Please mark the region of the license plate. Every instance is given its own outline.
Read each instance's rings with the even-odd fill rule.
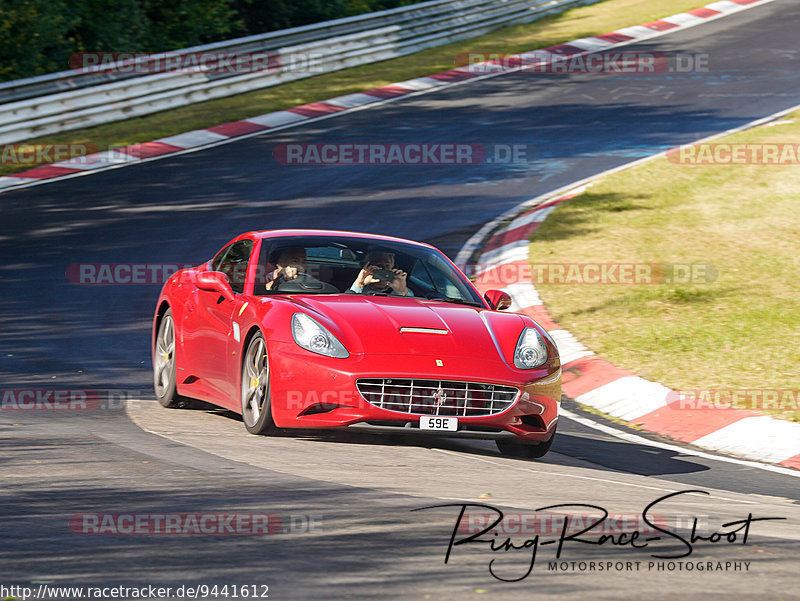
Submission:
[[[458,418],[453,417],[425,416],[420,419],[420,424],[419,426],[421,430],[458,431]]]

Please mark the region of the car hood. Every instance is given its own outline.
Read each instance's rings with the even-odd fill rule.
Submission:
[[[385,354],[414,354],[444,357],[466,357],[512,363],[515,345],[525,324],[521,315],[505,314],[480,308],[424,299],[353,295],[321,296],[303,295],[290,300],[329,328],[352,353]]]

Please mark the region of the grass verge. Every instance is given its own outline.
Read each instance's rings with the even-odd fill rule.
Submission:
[[[800,214],[797,203],[800,196],[800,164],[687,165],[660,158],[607,177],[552,212],[531,239],[531,263],[655,263],[712,265],[711,278],[698,278],[706,283],[667,283],[644,285],[536,285],[553,318],[598,354],[621,366],[674,389],[708,391],[705,400],[723,405],[732,399],[729,391],[741,391],[737,405],[788,420],[800,421],[800,308]],[[779,121],[720,139],[712,143],[795,145],[800,137],[800,110]]]
[[[160,138],[288,108],[430,74],[453,68],[457,56],[462,53],[513,53],[546,47],[576,39],[605,33],[622,27],[644,23],[703,5],[702,0],[663,0],[657,3],[650,0],[606,0],[597,4],[580,7],[527,24],[504,28],[483,36],[426,50],[404,57],[352,68],[221,99],[206,102],[119,122],[50,135],[26,141],[27,144],[90,144],[102,150]],[[0,163],[0,175],[5,175],[33,167],[41,163],[30,163],[25,165]]]

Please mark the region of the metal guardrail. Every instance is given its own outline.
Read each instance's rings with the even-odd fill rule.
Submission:
[[[0,83],[0,144],[126,119],[271,86],[332,71],[402,56],[428,48],[481,35],[503,26],[529,22],[576,5],[595,3],[600,0],[435,0],[414,5],[179,50],[165,54],[185,60],[200,55],[245,56],[252,53],[267,55],[272,63],[265,69],[227,72],[207,65],[187,70],[165,69],[163,63],[155,69],[153,56],[118,61],[113,63]]]

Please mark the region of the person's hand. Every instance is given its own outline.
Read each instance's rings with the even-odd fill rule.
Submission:
[[[268,290],[272,290],[277,283],[278,278],[282,276],[283,280],[289,280],[296,279],[298,274],[298,268],[291,266],[283,267],[279,266],[270,274],[270,278],[265,287]]]
[[[399,294],[403,296],[408,296],[408,291],[406,283],[407,277],[407,273],[402,270],[398,268],[391,270],[395,273],[395,277],[393,281],[389,283],[390,288]]]
[[[356,286],[363,289],[366,285],[382,281],[373,276],[372,271],[377,267],[370,264],[371,263],[366,263],[364,267],[360,271],[355,283]]]

